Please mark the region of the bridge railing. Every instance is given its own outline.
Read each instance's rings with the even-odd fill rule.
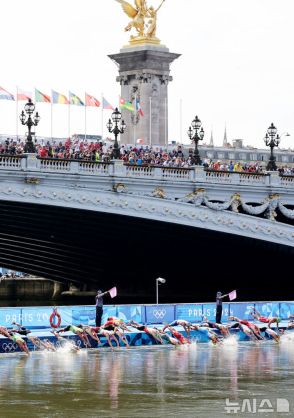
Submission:
[[[204,170],[204,181],[208,183],[234,184],[251,185],[261,185],[265,186],[270,185],[270,174],[264,173],[237,172],[233,172],[214,170]]]
[[[126,171],[126,175],[129,177],[144,177],[157,179],[162,180],[171,180],[190,181],[194,179],[194,169],[192,168],[165,167],[148,165],[138,165],[126,164],[123,166]]]
[[[21,170],[22,166],[22,161],[23,157],[22,156],[18,156],[6,155],[2,154],[4,155],[0,155],[0,169],[6,169]]]
[[[183,182],[189,182],[210,183],[228,185],[271,186],[287,188],[294,188],[294,175],[281,175],[277,172],[261,173],[238,172],[218,171],[206,169],[200,166],[185,168],[124,164],[121,160],[108,162],[103,162],[46,158],[39,158],[32,154],[16,156],[2,154],[0,157],[0,170],[29,171],[51,173],[60,173],[79,174],[95,176],[110,176],[153,179],[158,180],[167,180]]]
[[[282,175],[278,178],[280,179],[280,184],[282,187],[293,188],[294,188],[294,175]]]
[[[76,173],[88,175],[94,175],[107,176],[113,174],[112,163],[81,160],[58,159],[46,158],[37,158],[36,166],[40,169],[41,172],[56,172],[71,173],[76,174]]]

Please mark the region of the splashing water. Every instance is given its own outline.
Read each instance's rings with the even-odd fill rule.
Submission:
[[[285,344],[294,343],[294,333],[289,333],[285,332],[280,338],[280,343]]]
[[[55,351],[58,353],[78,353],[82,351],[80,350],[76,350],[73,345],[69,342],[66,342]]]
[[[223,339],[222,346],[223,347],[237,347],[238,345],[238,340],[237,336],[233,335],[232,335],[228,337]]]

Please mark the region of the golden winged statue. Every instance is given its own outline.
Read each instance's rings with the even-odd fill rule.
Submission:
[[[135,0],[135,6],[133,6],[125,0],[115,0],[121,4],[123,10],[131,20],[127,26],[125,27],[125,31],[130,31],[134,28],[137,32],[137,36],[131,36],[131,42],[136,44],[136,41],[140,41],[141,43],[145,41],[150,41],[154,43],[161,43],[156,37],[157,17],[157,13],[165,0],[162,0],[158,8],[156,9],[153,7],[148,7],[146,0]]]

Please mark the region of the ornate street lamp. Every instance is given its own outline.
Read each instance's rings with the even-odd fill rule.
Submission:
[[[266,146],[270,147],[270,156],[266,169],[269,171],[275,171],[277,170],[277,166],[275,161],[276,159],[273,152],[274,148],[279,146],[280,141],[280,137],[277,133],[277,129],[274,125],[273,122],[268,129],[264,139],[265,143]]]
[[[193,121],[192,121],[191,125],[188,130],[188,136],[192,142],[194,142],[195,146],[193,156],[193,164],[198,165],[201,163],[200,155],[199,153],[198,146],[198,142],[204,138],[204,132],[201,121],[197,115]]]
[[[28,99],[28,101],[25,105],[24,110],[23,109],[20,116],[20,120],[22,124],[22,125],[26,125],[28,128],[28,132],[26,142],[24,149],[25,153],[34,153],[35,151],[35,146],[32,139],[32,134],[31,129],[33,126],[37,126],[40,120],[40,117],[37,111],[35,115],[32,119],[32,116],[35,109],[35,106],[31,99]]]
[[[126,126],[124,120],[121,120],[122,114],[118,110],[118,108],[115,108],[115,109],[111,116],[107,124],[107,128],[109,132],[114,134],[115,138],[113,153],[113,155],[115,159],[119,159],[120,157],[120,148],[118,144],[118,139],[117,139],[119,134],[123,134],[125,132]]]

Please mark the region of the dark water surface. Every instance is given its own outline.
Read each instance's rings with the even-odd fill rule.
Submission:
[[[30,358],[14,354],[3,355],[0,359],[0,417],[167,417],[207,417],[244,416],[277,417],[294,416],[294,341],[279,344],[268,342],[258,344],[244,343],[213,347],[207,344],[202,344],[179,348],[167,347],[151,347],[124,349],[119,349],[113,352],[106,350],[84,352],[79,354],[61,353],[33,353]],[[226,398],[242,406],[242,400],[249,399],[251,403],[256,399],[258,408],[262,400],[269,399],[275,412],[240,413],[226,414]],[[277,413],[276,408],[277,397],[288,400],[290,404],[290,413]]]

